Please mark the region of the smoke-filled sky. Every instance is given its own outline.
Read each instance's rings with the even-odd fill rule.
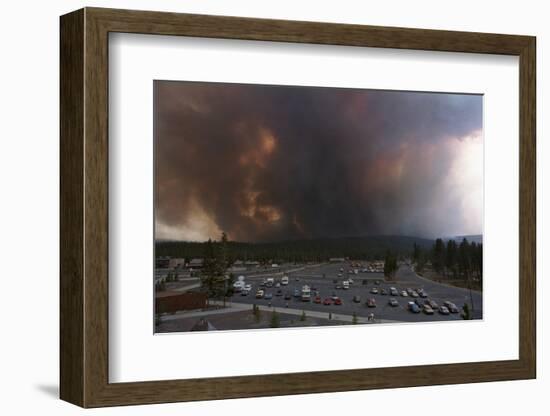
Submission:
[[[482,232],[483,184],[482,95],[471,95],[371,90],[191,82],[155,81],[155,204],[155,238],[199,241],[218,238],[224,230],[231,240],[252,242],[325,237],[380,235],[401,235],[427,237],[478,234]]]

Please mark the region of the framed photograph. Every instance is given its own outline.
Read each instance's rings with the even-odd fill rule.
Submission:
[[[61,16],[61,262],[60,347],[61,399],[85,407],[93,407],[536,378],[535,37],[91,8]]]

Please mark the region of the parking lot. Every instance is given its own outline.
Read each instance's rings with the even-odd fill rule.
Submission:
[[[245,275],[245,282],[253,287],[247,295],[237,292],[231,299],[232,304],[255,304],[270,307],[296,309],[319,312],[344,315],[355,315],[359,317],[367,317],[372,313],[376,321],[417,322],[462,320],[460,313],[440,314],[436,307],[434,313],[429,315],[423,312],[413,313],[407,309],[408,302],[418,299],[423,303],[427,300],[435,301],[440,306],[446,301],[453,302],[461,312],[464,303],[473,304],[473,319],[482,319],[482,297],[481,293],[434,282],[420,277],[407,265],[401,265],[392,281],[385,281],[382,273],[362,272],[355,274],[348,274],[349,264],[336,263],[322,265],[285,273],[289,278],[288,285],[266,287],[262,285],[267,276]],[[294,295],[296,289],[299,293],[304,285],[310,286],[312,292],[311,301],[307,302]],[[409,295],[405,297],[400,294],[408,289],[416,290],[421,289],[427,294],[426,298],[413,298]],[[332,301],[328,304],[324,304],[324,300],[335,296],[339,297],[343,303],[339,306]],[[342,282],[350,277],[354,280],[347,290],[342,287]],[[394,297],[389,294],[391,287],[397,288],[399,295]],[[255,296],[258,289],[264,289],[264,297],[259,299]],[[374,299],[376,307],[368,307],[366,303],[368,299]],[[280,284],[282,275],[277,274],[273,276],[275,282]],[[393,298],[397,301],[398,306],[390,306],[388,301]],[[315,296],[320,296],[321,303],[314,303]],[[370,293],[375,287],[377,294]],[[381,294],[384,290],[388,294]],[[289,265],[288,270],[293,270]]]

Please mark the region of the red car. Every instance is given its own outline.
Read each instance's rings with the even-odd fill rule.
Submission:
[[[314,303],[319,304],[322,302],[321,298],[320,296],[316,296],[314,299]]]
[[[332,302],[330,298],[325,298],[323,302],[324,305],[331,305]]]
[[[334,304],[337,305],[342,305],[342,301],[339,297],[335,299],[334,300]]]
[[[376,302],[374,298],[369,298],[371,299],[368,299],[366,303],[367,305],[367,307],[372,308],[376,307]]]

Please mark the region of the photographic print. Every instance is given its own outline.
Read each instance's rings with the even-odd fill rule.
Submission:
[[[154,131],[155,267],[153,279],[155,298],[155,333],[407,323],[482,319],[483,254],[483,95],[474,94],[300,86],[263,85],[155,80],[154,85]]]

